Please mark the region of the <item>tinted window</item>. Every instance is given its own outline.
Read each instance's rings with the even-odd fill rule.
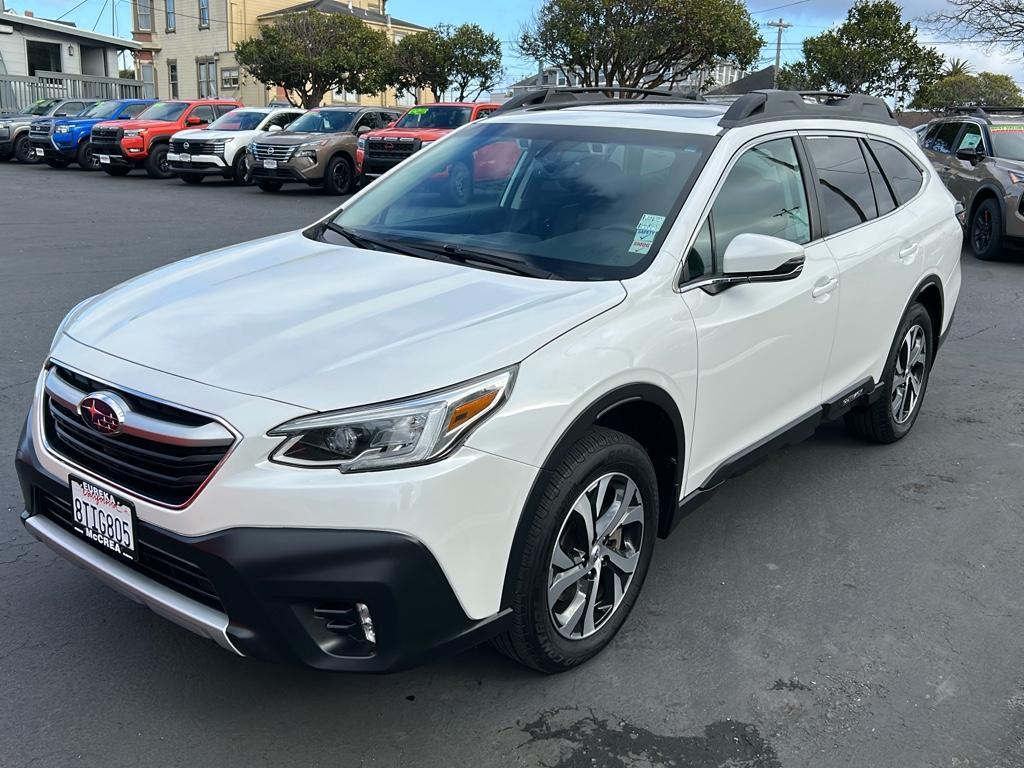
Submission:
[[[398,123],[397,127],[406,128],[454,129],[469,122],[472,112],[472,107],[440,106],[417,106],[409,109]]]
[[[923,183],[923,176],[921,171],[915,163],[903,152],[892,144],[874,140],[869,140],[870,147],[878,161],[895,194],[898,204],[902,205],[916,195]]]
[[[122,114],[126,115],[130,118],[135,118],[148,108],[149,104],[134,104],[127,107]]]
[[[114,100],[96,103],[80,115],[84,118],[91,118],[104,119],[113,117],[117,113],[121,106],[121,102]]]
[[[885,178],[876,160],[869,152],[864,152],[868,167],[879,216],[887,214],[898,206],[893,192],[888,182]],[[862,151],[864,147],[862,143]]]
[[[808,140],[807,144],[818,175],[819,191],[823,203],[827,234],[834,234],[876,217],[877,212],[873,191],[864,158],[857,139],[850,137],[813,137]]]
[[[187,102],[158,102],[151,105],[140,114],[140,119],[176,121],[189,106]]]
[[[204,123],[210,123],[215,119],[213,107],[209,105],[203,105],[195,108],[188,117],[193,118],[199,118]]]
[[[266,112],[242,109],[233,109],[218,119],[210,125],[210,130],[235,131],[242,131],[255,130],[266,117]]]
[[[373,129],[381,128],[384,125],[381,121],[377,112],[368,112],[361,115],[354,128],[355,131],[364,126]]]
[[[790,138],[766,142],[746,151],[732,167],[714,203],[711,216],[715,251],[721,257],[733,238],[742,233],[769,235],[802,244],[810,240],[809,215],[804,183],[794,146]]]
[[[61,115],[70,116],[77,115],[85,109],[85,104],[82,102],[66,102],[57,109],[55,114],[59,116]]]
[[[328,133],[344,131],[349,129],[357,112],[353,110],[326,109],[324,110],[314,110],[307,112],[296,120],[289,126],[289,130],[295,132],[311,132]]]
[[[980,127],[975,124],[966,124],[959,140],[958,139],[956,150],[965,149],[973,149],[983,142]]]
[[[282,128],[286,127],[301,115],[301,113],[291,112],[282,112],[271,117],[267,124],[268,129],[272,125],[280,126]]]
[[[927,149],[937,152],[949,154],[953,152],[953,146],[962,124],[957,122],[944,122],[937,125],[930,129],[922,145]]]
[[[215,110],[218,116],[222,116],[240,108],[235,105],[227,104],[223,104],[221,105],[215,105]]]

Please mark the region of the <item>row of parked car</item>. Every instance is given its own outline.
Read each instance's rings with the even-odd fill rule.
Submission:
[[[128,99],[97,101],[49,99],[37,101],[20,112],[0,115],[0,153],[25,163],[42,162],[59,169],[75,164],[87,170],[100,170],[118,177],[140,168],[153,178],[180,177],[185,183],[198,184],[207,176],[218,176],[274,193],[290,182],[320,187],[330,194],[349,194],[361,180],[374,178],[452,130],[494,112],[500,105],[484,103],[442,103],[416,106],[403,111],[381,107],[329,106],[306,110],[290,106],[246,107],[233,100],[176,100]],[[466,180],[453,176],[449,183],[465,186]]]

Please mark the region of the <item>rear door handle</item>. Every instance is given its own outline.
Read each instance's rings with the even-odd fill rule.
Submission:
[[[917,243],[913,243],[899,250],[899,260],[905,264],[910,264],[915,260],[921,246]]]
[[[812,298],[819,298],[828,295],[837,287],[839,282],[838,278],[833,277],[821,284],[815,286],[812,290]]]

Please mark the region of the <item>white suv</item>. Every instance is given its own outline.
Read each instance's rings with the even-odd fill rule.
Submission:
[[[216,175],[243,184],[250,182],[251,157],[246,150],[251,140],[269,132],[281,131],[305,112],[300,108],[251,108],[243,107],[226,113],[206,127],[185,129],[174,134],[171,138],[167,159],[170,168],[186,183],[199,184],[206,175]]]
[[[919,414],[933,360],[950,325],[960,285],[961,230],[956,205],[913,140],[878,99],[757,91],[725,107],[650,92],[629,100],[563,90],[532,93],[416,155],[314,226],[171,264],[83,302],[61,324],[41,374],[17,459],[26,498],[25,526],[39,539],[166,617],[241,655],[290,660],[330,670],[386,671],[491,639],[507,654],[546,673],[578,666],[607,644],[626,620],[640,593],[658,536],[768,449],[808,435],[823,421],[842,417],[857,435],[884,444],[906,436]],[[452,196],[449,175],[459,167],[465,189]]]

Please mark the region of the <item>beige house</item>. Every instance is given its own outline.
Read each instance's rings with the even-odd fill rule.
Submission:
[[[234,53],[237,42],[257,34],[260,25],[271,24],[283,14],[314,9],[327,13],[344,13],[355,16],[375,28],[384,30],[392,42],[426,28],[393,18],[386,11],[386,0],[353,0],[346,2],[331,0],[312,0],[296,5],[290,0],[133,0],[133,38],[142,46],[136,55],[139,78],[152,87],[158,98],[235,98],[250,106],[262,106],[276,100],[285,100],[285,95],[244,75],[237,64]],[[397,99],[393,91],[381,94],[328,94],[325,103],[360,103],[370,105],[393,106],[399,103],[412,103],[412,97]]]

